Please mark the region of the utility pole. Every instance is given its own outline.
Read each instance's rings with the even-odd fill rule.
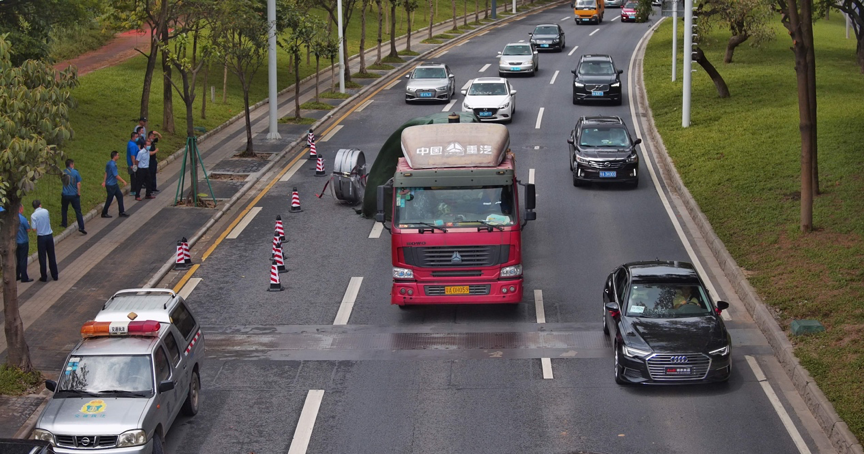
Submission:
[[[343,23],[342,0],[337,0],[338,18],[338,25],[337,23],[338,31],[339,49],[338,53],[339,61],[339,71],[340,93],[345,93],[345,84],[344,69],[345,65],[343,27]]]
[[[266,139],[274,140],[281,139],[281,135],[278,132],[278,103],[277,98],[278,94],[277,79],[276,29],[276,9],[275,0],[267,0],[267,17],[269,26],[268,37],[268,82],[269,94],[268,98],[269,102],[269,131]]]
[[[694,47],[693,38],[698,36],[694,33],[693,0],[685,0],[684,5],[685,9],[684,14],[685,27],[684,34],[684,46],[683,91],[682,122],[682,127],[689,127],[690,123],[691,93],[691,74],[694,70],[692,68],[692,58],[694,53],[693,49]]]
[[[677,10],[678,0],[672,0],[673,8],[672,12],[673,26],[672,49],[672,76],[671,80],[676,82],[677,74],[677,37],[678,33],[677,18],[678,8]]]

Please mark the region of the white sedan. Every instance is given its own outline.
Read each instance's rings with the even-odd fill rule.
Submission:
[[[461,91],[464,96],[462,107],[462,112],[472,112],[482,121],[501,121],[507,123],[511,122],[515,111],[515,96],[517,92],[507,79],[498,77],[485,77],[471,80],[469,86]]]

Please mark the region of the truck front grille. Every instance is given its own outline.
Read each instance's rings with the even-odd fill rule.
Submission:
[[[422,247],[403,247],[403,253],[406,264],[421,267],[481,267],[494,266],[506,263],[509,259],[510,245],[485,245],[481,246],[444,246]]]
[[[62,435],[54,435],[58,446],[81,449],[91,449],[115,447],[117,443],[117,435],[94,435],[84,436]]]

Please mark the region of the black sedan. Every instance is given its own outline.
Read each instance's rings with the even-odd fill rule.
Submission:
[[[622,89],[620,77],[623,71],[616,68],[613,60],[610,55],[591,54],[581,55],[577,68],[571,71],[574,75],[572,103],[577,104],[587,101],[610,101],[618,106],[622,104]]]
[[[572,172],[574,186],[592,182],[627,182],[634,188],[638,186],[639,170],[639,157],[635,147],[641,143],[641,139],[632,139],[622,119],[616,116],[598,116],[588,117],[584,116],[579,118],[568,139],[570,168]]]
[[[530,41],[534,45],[537,50],[556,50],[560,52],[566,47],[565,34],[562,28],[556,24],[542,24],[536,26],[533,32],[529,33]]]
[[[685,262],[652,261],[625,263],[610,274],[603,289],[603,331],[611,337],[614,351],[614,376],[616,383],[663,384],[698,383],[727,381],[731,373],[730,349],[731,338],[720,315],[729,305],[723,301],[713,303],[693,265]]]

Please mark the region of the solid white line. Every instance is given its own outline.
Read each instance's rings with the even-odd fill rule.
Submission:
[[[321,403],[323,398],[324,390],[309,390],[290,446],[287,454],[305,454],[308,448],[314,426]]]
[[[539,110],[537,119],[535,125],[535,129],[540,129],[543,115],[545,108],[541,108]]]
[[[180,291],[179,294],[184,300],[188,299],[192,292],[202,280],[202,278],[190,278]]]
[[[535,169],[531,168],[530,170],[529,168],[529,176],[528,183],[530,184],[534,184],[535,174]]]
[[[308,160],[302,158],[278,181],[282,182],[286,182],[298,171],[306,164]]]
[[[250,223],[255,217],[262,209],[262,207],[253,207],[243,218],[231,232],[227,235],[226,239],[236,239],[240,234]]]
[[[492,65],[490,64],[486,64],[478,71],[480,72],[484,72]]]
[[[544,306],[543,301],[542,290],[538,289],[534,289],[535,310],[537,323],[546,323]]]
[[[561,21],[565,21],[571,19],[571,17],[569,16],[567,17],[565,17],[560,20]]]
[[[446,112],[450,110],[456,103],[457,101],[455,100],[453,100],[445,106],[442,110],[442,112]]]
[[[592,36],[597,33],[600,29],[598,29],[600,28],[596,29],[589,34],[589,36]]]
[[[332,325],[346,325],[350,317],[353,306],[359,292],[360,287],[362,283],[363,277],[352,277],[344,295],[335,319]]]
[[[550,82],[550,85],[554,84],[559,73],[559,72],[560,71],[556,70]]]
[[[610,20],[611,21],[609,22],[614,21],[620,18],[620,16],[615,16],[614,18]]]
[[[709,292],[713,298],[718,299],[720,296],[706,272],[702,264],[685,234],[679,221],[672,209],[669,201],[660,184],[658,176],[651,161],[652,160],[642,159],[647,161],[646,167],[648,168],[654,186],[683,246],[684,246],[690,260],[694,265],[701,276],[705,277],[704,281]],[[635,109],[635,103],[633,97],[635,90],[633,86],[635,78],[633,73],[635,66],[636,50],[632,52],[628,72],[628,94],[630,107],[631,119],[633,125],[636,133],[636,137],[642,137],[641,127]],[[650,28],[643,36],[635,48],[638,48],[650,35],[652,30]],[[725,320],[731,320],[731,316],[727,311],[722,312],[721,317]],[[643,158],[645,158],[645,152],[643,147]]]
[[[403,81],[400,80],[402,79],[398,79],[396,80],[384,88],[386,90],[388,90],[394,87]]]
[[[785,409],[753,356],[746,355],[745,358],[756,376],[762,388],[781,420],[784,426],[801,454],[810,454],[811,452]]]
[[[383,231],[384,224],[380,222],[375,222],[371,231],[368,237],[368,238],[373,239],[381,238],[380,237]]]
[[[363,110],[371,104],[374,100],[375,99],[369,99],[363,103],[354,111],[359,112]]]
[[[339,125],[335,126],[329,133],[319,140],[319,142],[326,142],[330,140],[337,132],[343,128],[343,125]]]
[[[541,363],[543,379],[553,379],[552,364],[550,358],[541,358]]]
[[[568,56],[572,56],[575,51],[577,50],[579,46],[574,46],[572,50],[568,53]]]

